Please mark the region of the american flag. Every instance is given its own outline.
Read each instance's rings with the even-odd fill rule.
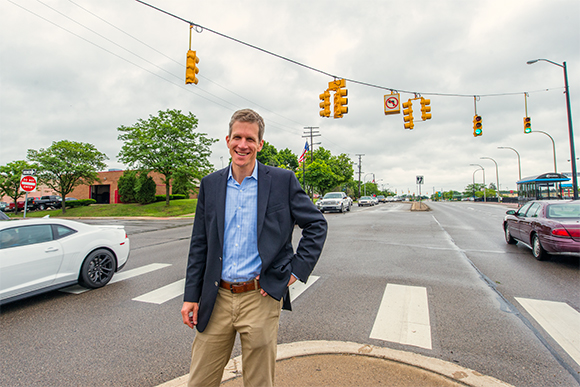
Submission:
[[[299,159],[299,163],[302,163],[304,160],[306,154],[309,150],[309,146],[307,141],[306,140],[304,149]]]

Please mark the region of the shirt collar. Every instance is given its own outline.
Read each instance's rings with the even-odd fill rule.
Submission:
[[[258,178],[258,161],[256,160],[254,168],[252,174],[249,176],[247,177],[251,177],[254,178],[257,182]],[[231,163],[229,168],[228,175],[228,180],[230,179],[234,179],[232,173],[232,168]]]

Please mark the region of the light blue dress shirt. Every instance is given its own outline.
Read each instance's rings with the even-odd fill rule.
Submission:
[[[221,279],[228,282],[244,282],[253,279],[260,274],[262,263],[258,252],[257,235],[258,168],[256,162],[252,175],[244,178],[241,185],[234,179],[230,167],[227,184],[224,231],[223,262]]]

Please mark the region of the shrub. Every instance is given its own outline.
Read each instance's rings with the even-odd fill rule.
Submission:
[[[137,175],[136,171],[125,171],[119,179],[118,184],[118,190],[121,202],[124,203],[134,203],[137,201],[135,197],[135,190],[137,182]]]
[[[169,196],[170,200],[179,200],[188,198],[185,196],[187,195],[178,194],[174,194]],[[166,201],[166,195],[156,195],[155,197],[155,201],[158,202]]]
[[[92,199],[80,199],[82,200],[78,200],[66,201],[66,207],[69,208],[74,208],[84,206],[88,206],[96,203],[96,200]]]
[[[148,204],[156,201],[156,184],[152,177],[148,176],[146,172],[142,172],[137,179],[137,183],[135,189],[135,197],[137,202],[141,204]]]

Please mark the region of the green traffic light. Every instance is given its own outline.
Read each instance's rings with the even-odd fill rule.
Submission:
[[[478,136],[482,134],[482,129],[479,129],[479,128],[475,130],[476,135],[478,135]]]

